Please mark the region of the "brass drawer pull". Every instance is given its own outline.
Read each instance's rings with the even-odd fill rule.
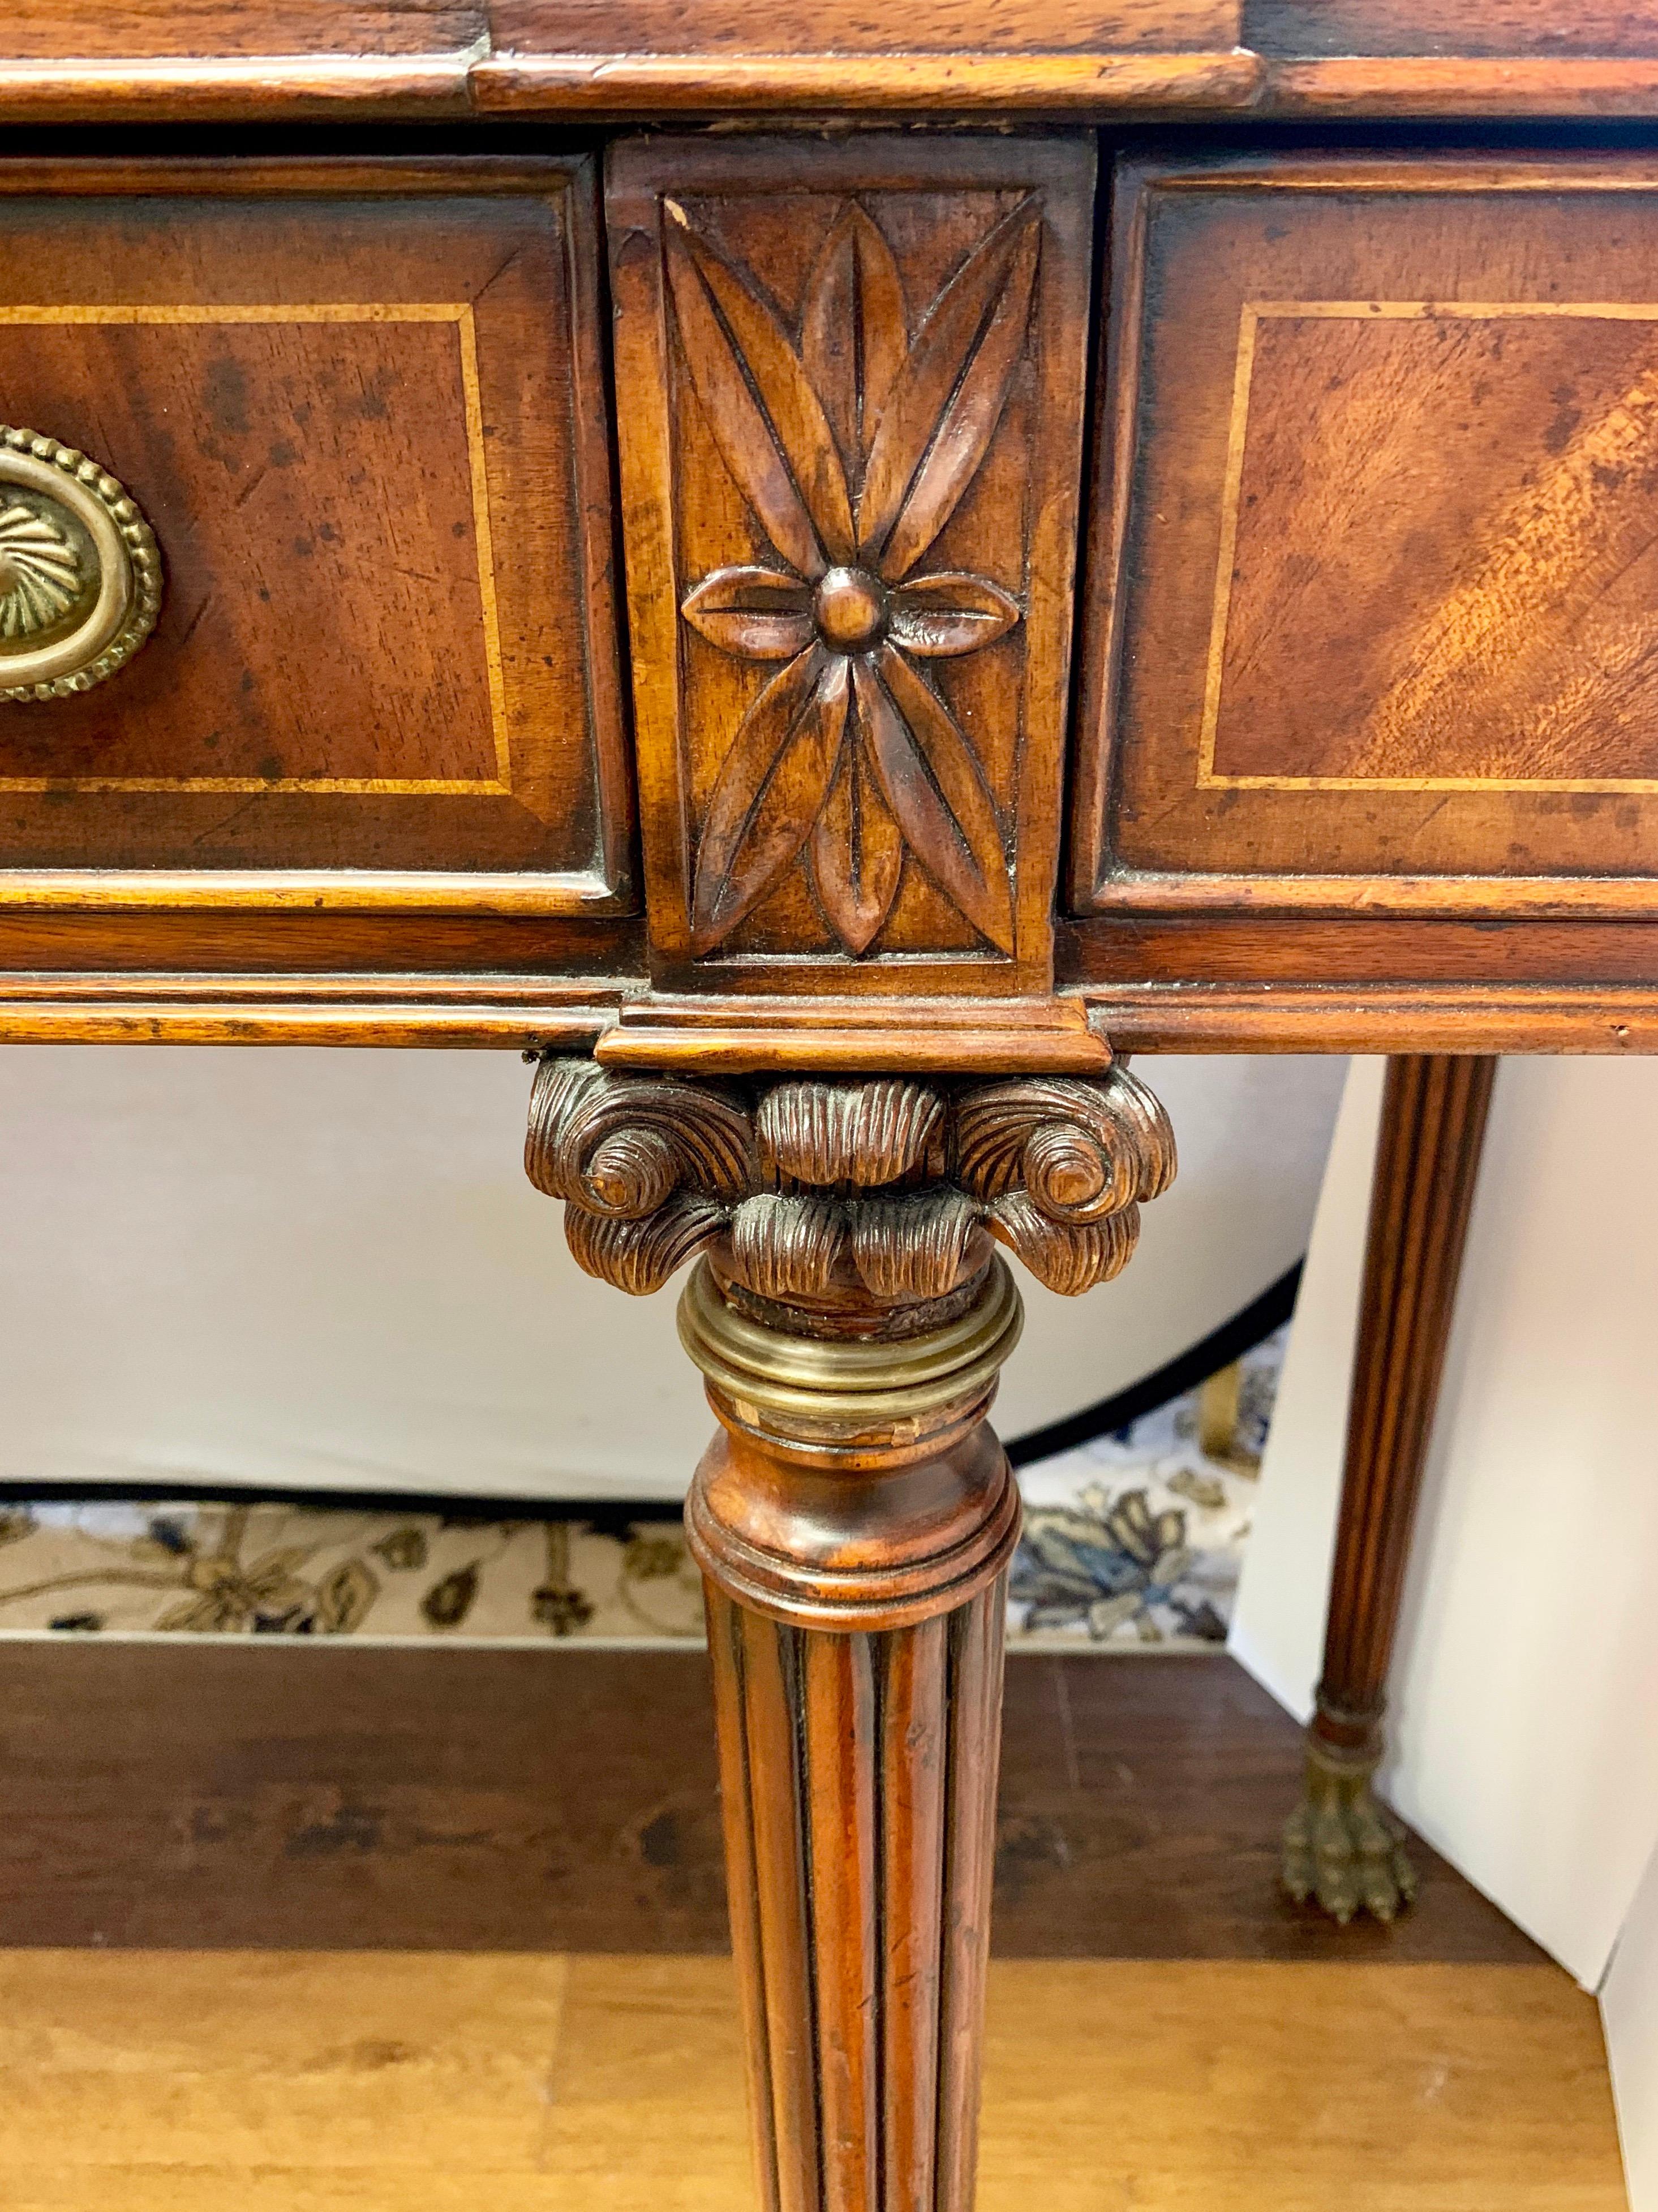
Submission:
[[[160,551],[149,524],[124,487],[82,453],[27,428],[0,425],[0,701],[42,700],[82,692],[118,672],[142,646],[155,626],[162,598]]]

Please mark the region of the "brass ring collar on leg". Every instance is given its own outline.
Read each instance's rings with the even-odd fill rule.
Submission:
[[[1022,1315],[1017,1289],[998,1255],[968,1310],[939,1328],[899,1340],[818,1340],[760,1324],[727,1304],[705,1261],[694,1273],[679,1309],[681,1340],[707,1379],[710,1401],[727,1433],[703,1460],[686,1503],[690,1547],[705,1575],[738,1605],[798,1626],[838,1632],[893,1631],[959,1608],[1003,1571],[1019,1540],[1020,1499],[1006,1457],[984,1419],[1001,1365],[1018,1339]]]
[[[814,1437],[832,1428],[850,1436],[911,1429],[918,1433],[931,1416],[988,1392],[1022,1331],[1022,1304],[1010,1273],[998,1254],[991,1261],[980,1296],[966,1311],[942,1328],[904,1340],[859,1340],[816,1339],[768,1328],[737,1312],[722,1298],[704,1261],[696,1267],[680,1301],[677,1320],[682,1344],[708,1381],[751,1427],[804,1424]]]

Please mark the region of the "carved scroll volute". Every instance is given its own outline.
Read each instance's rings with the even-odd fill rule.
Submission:
[[[990,1229],[1050,1290],[1073,1296],[1118,1273],[1131,1255],[1138,1234],[1138,1205],[1163,1193],[1173,1178],[1177,1163],[1173,1131],[1160,1103],[1128,1070],[1118,1066],[1103,1081],[1026,1079],[985,1086],[967,1093],[957,1104],[957,1171],[964,1189],[987,1208]]]
[[[539,1063],[533,1088],[526,1152],[526,1172],[537,1188],[566,1202],[566,1236],[572,1253],[583,1269],[638,1296],[655,1291],[724,1231],[730,1206],[749,1189],[753,1173],[753,1127],[747,1108],[722,1086],[613,1074],[582,1060],[548,1060]]]
[[[650,1291],[696,1254],[713,1249],[723,1279],[761,1299],[820,1311],[881,1310],[947,1297],[983,1273],[992,1237],[1009,1247],[1048,1288],[1074,1295],[1117,1273],[1134,1249],[1140,1204],[1166,1189],[1176,1170],[1173,1139],[1161,1107],[1143,1084],[1122,1067],[1099,1079],[1017,1079],[965,1088],[893,1078],[783,1082],[750,1097],[736,1086],[609,1073],[582,1060],[546,1060],[539,1069],[533,1095],[526,1169],[537,1188],[566,1202],[570,1246],[582,1267],[633,1292]]]

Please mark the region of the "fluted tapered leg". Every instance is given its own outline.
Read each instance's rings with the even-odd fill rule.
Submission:
[[[975,2169],[978,2056],[990,1909],[1007,1566],[1018,1534],[1017,1493],[1004,1455],[984,1421],[996,1361],[1017,1332],[1018,1297],[997,1259],[972,1306],[948,1327],[895,1340],[891,1380],[869,1362],[880,1338],[830,1344],[758,1328],[725,1306],[711,1273],[698,1273],[686,1300],[684,1335],[710,1377],[710,1398],[727,1429],[698,1469],[686,1522],[704,1572],[719,1734],[735,1951],[744,1991],[758,2156],[766,2203],[778,2212],[966,2212]],[[765,1366],[786,1371],[804,1351],[827,1411],[814,1419],[797,1381],[767,1404]]]
[[[886,1633],[804,1631],[742,1609],[710,1586],[708,1620],[717,1701],[735,1948],[744,1993],[758,2162],[766,2203],[783,2212],[864,2207],[922,2212],[971,2202],[998,1735],[1003,1580],[953,1614]]]
[[[1378,1147],[1323,1670],[1308,1735],[1305,1795],[1285,1827],[1283,1879],[1293,1896],[1315,1900],[1344,1923],[1360,1909],[1390,1920],[1416,1889],[1399,1825],[1374,1796],[1370,1781],[1384,1752],[1381,1718],[1415,1514],[1432,1425],[1496,1063],[1491,1057],[1397,1056],[1388,1064]]]

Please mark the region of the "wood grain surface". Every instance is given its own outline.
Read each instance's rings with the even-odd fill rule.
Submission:
[[[825,52],[827,27],[838,51],[862,55],[953,53],[966,50],[1012,54],[1105,51],[1142,52],[1220,51],[1240,42],[1240,0],[1009,0],[991,10],[977,0],[930,0],[900,14],[858,4],[838,8],[831,24],[810,0],[778,0],[764,23],[765,50],[774,55]],[[757,47],[757,22],[750,0],[700,0],[693,11],[675,0],[495,0],[490,16],[496,46],[503,53],[625,52],[740,56]]]
[[[501,988],[515,975],[525,979],[527,1005],[582,978],[603,980],[605,997],[643,965],[642,933],[636,921],[608,915],[522,915],[492,914],[487,890],[470,911],[457,899],[408,900],[405,913],[350,909],[361,882],[348,876],[325,889],[300,877],[283,886],[292,896],[229,912],[170,895],[174,886],[158,872],[154,911],[132,900],[112,912],[64,911],[25,896],[7,912],[0,901],[0,957],[28,988],[45,981],[47,970],[71,999],[93,974],[106,976],[110,999],[119,999],[128,981],[155,986],[163,998],[178,978],[192,978],[204,995],[258,1000],[276,974],[290,976],[296,1005],[313,996],[315,977],[361,975],[367,995],[419,994],[425,979],[472,978],[475,1007],[500,1003]]]
[[[1080,447],[1092,149],[1082,140],[874,138],[844,147],[649,142],[613,150],[606,189],[617,319],[617,368],[642,811],[653,944],[664,974],[754,987],[812,955],[839,990],[914,988],[919,957],[932,990],[1003,991],[1046,980]]]
[[[1658,683],[1649,665],[1654,498],[1658,475],[1658,302],[1587,301],[1573,307],[1417,304],[1277,302],[1247,311],[1239,341],[1253,356],[1247,416],[1232,426],[1238,442],[1227,610],[1217,610],[1218,688],[1199,773],[1211,788],[1452,788],[1478,785],[1651,796],[1658,774],[1653,713]],[[1435,454],[1432,467],[1402,465],[1403,443]],[[1320,672],[1316,687],[1285,681],[1311,666]]]
[[[1139,471],[1135,496],[1111,504],[1119,628],[1095,642],[1103,744],[1083,770],[1076,829],[1099,873],[1092,902],[1108,907],[1113,871],[1250,871],[1263,890],[1274,874],[1553,876],[1564,904],[1592,892],[1581,878],[1649,877],[1658,840],[1658,757],[1648,750],[1646,544],[1658,477],[1649,244],[1658,239],[1658,172],[1564,159],[1538,165],[1356,161],[1125,174],[1115,222],[1145,255],[1120,276],[1113,474]],[[1140,283],[1155,289],[1156,315],[1141,319]],[[1100,774],[1115,777],[1106,823]]]
[[[81,698],[0,707],[0,853],[12,869],[382,869],[539,872],[552,908],[615,896],[630,821],[609,585],[608,464],[600,415],[591,164],[546,162],[94,168],[49,164],[8,171],[0,196],[0,364],[10,417],[91,452],[128,483],[160,536],[167,593],[157,635],[119,680]]]
[[[9,59],[47,62],[68,57],[109,61],[172,57],[181,58],[346,55],[385,57],[429,54],[473,46],[487,26],[487,9],[477,0],[332,0],[325,9],[300,0],[260,0],[252,8],[233,0],[192,0],[186,6],[157,5],[155,0],[19,0],[9,16],[6,46]]]
[[[1088,987],[1090,1010],[1122,1051],[1259,1051],[1601,1053],[1612,1054],[1658,1050],[1658,990],[1614,984],[1489,985],[1256,981],[1155,983],[1111,980],[1112,924],[1099,923],[1077,930],[1067,949],[1080,963],[1096,963],[1100,980]],[[1423,932],[1413,933],[1412,957],[1423,957]]]
[[[1558,1048],[1572,1048],[1570,1012],[1612,1012],[1620,994],[1640,1004],[1643,987],[1658,981],[1658,951],[1649,923],[1636,917],[1617,924],[1588,918],[1508,927],[1494,914],[1456,921],[1375,918],[1366,910],[1363,878],[1352,883],[1349,903],[1311,918],[1276,921],[1228,914],[1223,887],[1214,915],[1098,919],[1079,926],[1067,945],[1064,974],[1094,1001],[1111,997],[1099,984],[1245,986],[1254,991],[1301,984],[1348,990],[1387,985],[1396,1008],[1411,1005],[1423,987],[1461,986],[1461,1048],[1482,1051],[1483,1010],[1494,995],[1533,985],[1529,1001],[1540,1033],[1553,1031]],[[1631,1029],[1631,1042],[1643,1034],[1638,1024]]]
[[[85,697],[0,714],[0,1036],[540,1044],[594,1032],[553,1010],[631,1003],[617,1057],[784,1071],[798,1039],[789,1004],[1017,994],[1029,1026],[893,1024],[881,1065],[1052,1066],[1116,1026],[1137,1046],[1644,1049],[1653,1036],[1654,684],[1647,647],[1658,170],[1642,157],[1539,148],[1450,161],[1424,145],[1356,157],[1231,152],[1131,167],[1106,240],[1086,203],[1087,142],[1052,136],[661,139],[619,158],[621,430],[667,406],[629,526],[652,922],[606,930],[578,910],[631,906],[631,811],[610,620],[609,437],[586,158],[266,161],[14,157],[0,173],[0,355],[13,398],[111,462],[159,520],[169,585],[160,633],[117,680]],[[1342,100],[1396,99],[1413,71],[1559,89],[1573,70],[1654,70],[1638,15],[1596,7],[1558,36],[1530,2],[1451,21],[1435,0],[1386,0],[1313,18],[1285,2],[1252,11],[1275,70],[1358,71]],[[297,41],[292,13],[245,11],[232,32],[204,5],[147,55],[143,10],[66,16],[93,78],[57,64],[39,10],[10,68],[113,120],[134,70],[164,103],[176,63],[274,103],[328,79],[347,103],[381,70],[424,70],[459,16],[337,15],[354,53],[290,43],[293,78],[258,59],[260,24]],[[730,116],[834,76],[804,16],[784,9],[766,55],[741,43],[736,15],[637,15],[631,60],[553,46],[600,20],[573,4],[504,15],[462,71],[556,105],[561,69],[620,113],[654,68]],[[899,95],[959,120],[982,97],[1010,118],[1045,66],[1094,70],[1074,9],[1034,3],[997,18],[944,0],[905,24],[849,24],[847,105]],[[878,654],[826,649],[815,578],[784,573],[795,497],[808,568],[844,535],[887,598]],[[1088,402],[1100,428],[1078,716],[1065,714],[1073,495],[1052,460]],[[1207,69],[1223,9],[1144,4],[1095,23],[1114,67]],[[1090,392],[1079,356],[1089,260],[1111,244],[1103,376]],[[1071,745],[1074,916],[1053,916],[1054,798]],[[813,1065],[851,1071],[863,1041],[844,1020],[814,1025]],[[680,471],[691,517],[670,540],[655,492]],[[649,987],[696,1002],[692,1021],[655,1020]],[[318,976],[364,979],[320,1010]]]
[[[1244,0],[1242,40],[1264,53],[1299,58],[1462,56],[1471,58],[1533,58],[1556,63],[1568,58],[1658,58],[1658,22],[1639,0],[1575,0],[1565,9],[1545,0]]]
[[[444,2212],[485,2203],[509,2212],[570,2201],[605,2212],[726,2212],[755,2204],[744,2133],[735,1988],[728,1963],[710,1959],[232,1952],[103,1954],[35,1949],[0,1958],[0,2154],[16,2212],[206,2212],[232,2203],[252,2212],[388,2212],[413,2202]],[[992,1969],[980,2203],[985,2212],[1015,2212],[1038,2200],[1064,2212],[1325,2212],[1335,2202],[1361,2212],[1625,2212],[1614,2121],[1594,2002],[1555,1967],[1000,1963]]]
[[[717,1952],[728,1942],[710,1686],[702,1654],[59,1644],[0,1646],[0,1730],[11,1809],[0,1834],[0,1943],[109,1946]],[[1009,1665],[993,1931],[1003,1956],[1536,1960],[1536,1948],[1432,1852],[1413,1845],[1423,1883],[1417,1906],[1393,1929],[1334,1926],[1286,1904],[1277,1887],[1277,1831],[1300,1778],[1300,1731],[1229,1659],[1154,1662],[1020,1657]]]
[[[187,9],[23,0],[0,71],[0,112],[14,121],[451,115],[472,110],[610,116],[866,111],[1098,114],[1127,111],[1320,111],[1366,114],[1641,114],[1658,108],[1658,68],[1646,12],[1611,0],[1563,11],[1530,0],[1119,0],[1102,9],[1063,0],[925,0],[903,12],[843,8],[831,28],[803,0],[786,0],[759,17],[730,0],[689,12],[672,1],[424,0],[406,8],[349,3],[323,10],[283,0],[198,0]]]
[[[1368,1235],[1342,1496],[1315,1734],[1343,1748],[1365,1746],[1380,1717],[1409,1554],[1410,1535],[1426,1459],[1497,1063],[1492,1059],[1405,1055],[1390,1060],[1385,1086]]]
[[[1273,108],[1286,117],[1308,113],[1382,118],[1403,117],[1475,118],[1484,123],[1536,118],[1638,117],[1658,114],[1658,62],[1643,56],[1554,55],[1532,51],[1470,57],[1447,52],[1382,58],[1365,56],[1285,61],[1262,70]]]

